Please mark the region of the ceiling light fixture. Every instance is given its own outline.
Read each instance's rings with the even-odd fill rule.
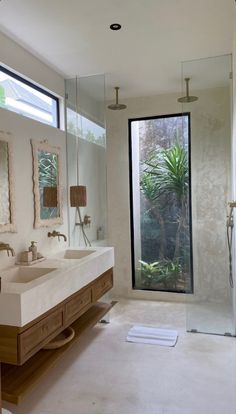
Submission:
[[[114,23],[110,25],[110,29],[116,31],[121,29],[121,25],[118,23]]]

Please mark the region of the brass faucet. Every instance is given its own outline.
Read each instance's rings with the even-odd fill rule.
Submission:
[[[60,241],[60,237],[63,237],[65,242],[67,241],[67,237],[63,234],[62,234],[58,231],[53,230],[52,232],[48,232],[48,237],[58,237],[59,242]]]
[[[9,252],[11,252],[12,256],[15,256],[15,253],[13,248],[11,247],[10,246],[10,245],[6,243],[0,242],[0,251],[6,250],[9,257]]]

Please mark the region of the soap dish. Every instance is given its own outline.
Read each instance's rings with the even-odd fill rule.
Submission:
[[[72,327],[68,327],[58,335],[51,341],[42,348],[45,350],[51,350],[60,348],[68,343],[74,338],[75,334],[75,332],[73,328]]]

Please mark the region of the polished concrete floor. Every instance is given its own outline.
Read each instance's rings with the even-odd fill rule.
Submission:
[[[111,323],[107,325],[99,324],[84,336],[79,344],[72,348],[68,353],[23,402],[19,407],[4,405],[16,414],[152,414],[236,414],[236,338],[232,338],[210,335],[185,333],[185,305],[177,303],[120,300],[111,313]],[[125,342],[126,333],[133,323],[149,324],[161,327],[179,329],[179,339],[176,347],[170,348],[152,345],[133,344]]]

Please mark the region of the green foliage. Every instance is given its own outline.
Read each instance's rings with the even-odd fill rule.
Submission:
[[[3,87],[3,86],[0,85],[0,106],[3,107],[6,105],[6,100],[5,91]]]
[[[188,201],[189,191],[188,162],[188,152],[185,144],[188,140],[188,117],[183,116],[145,121],[139,125],[140,143],[140,190],[142,194],[140,199],[142,259],[139,270],[142,285],[153,289],[180,290],[191,288],[189,263],[190,249],[189,224]],[[183,275],[187,282],[183,282]]]
[[[39,179],[39,183],[40,187],[53,187],[57,186],[58,180],[58,159],[57,154],[44,152],[45,151],[40,151],[38,154],[38,161]]]
[[[180,263],[178,258],[172,261],[168,259],[164,259],[162,260],[150,263],[141,260],[139,261],[141,265],[139,271],[140,269],[143,285],[146,287],[150,287],[155,284],[162,284],[166,288],[176,288],[177,281],[182,275],[182,267]]]
[[[150,181],[156,192],[155,199],[166,193],[174,193],[180,203],[185,196],[186,196],[188,188],[188,164],[187,153],[183,146],[176,144],[169,149],[165,149],[158,153],[156,152],[151,154],[148,160],[144,161],[146,166],[141,182],[141,186],[143,193],[145,190],[144,186],[148,176],[153,177]]]
[[[53,218],[58,216],[58,207],[44,207],[43,202],[43,191],[44,187],[54,187],[58,186],[58,158],[57,154],[43,151],[39,151],[38,154],[38,169],[39,179],[40,201],[40,219],[46,219]]]
[[[153,201],[156,199],[158,188],[158,184],[154,178],[153,175],[148,172],[144,171],[142,175],[142,178],[140,184],[141,190],[146,198],[151,201]]]

